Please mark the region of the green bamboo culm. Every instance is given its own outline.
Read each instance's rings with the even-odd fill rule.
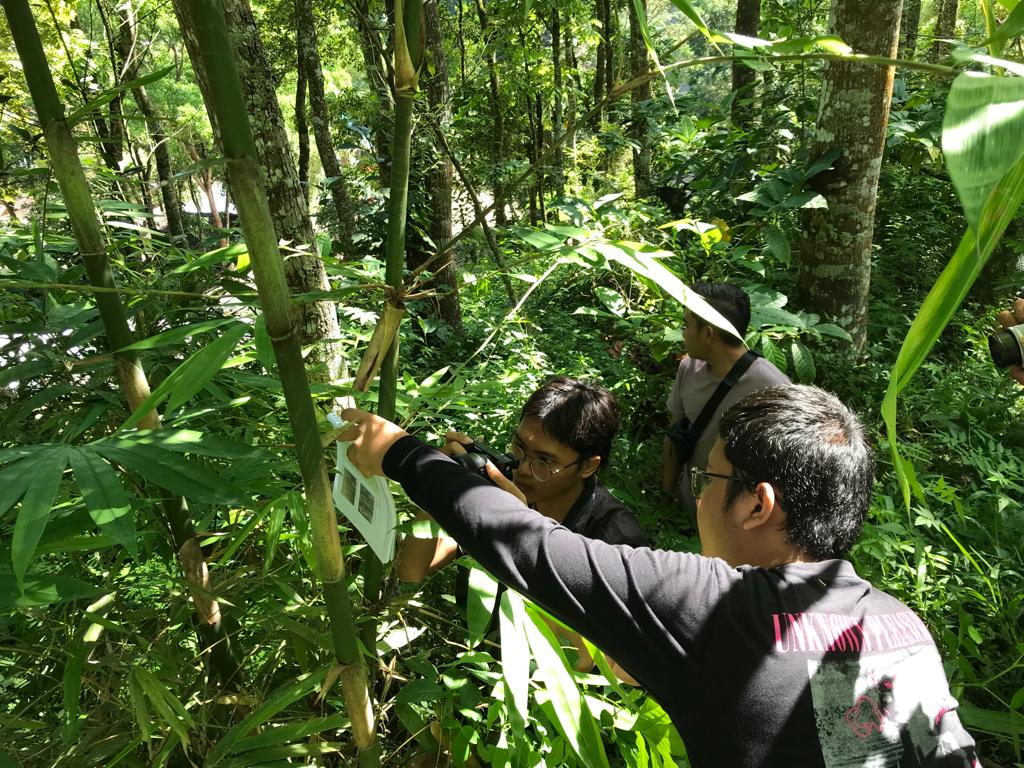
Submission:
[[[210,81],[210,111],[217,116],[229,182],[244,235],[269,336],[273,346],[295,442],[318,571],[322,583],[336,660],[341,667],[340,678],[361,766],[379,765],[379,750],[366,672],[359,649],[345,578],[345,570],[332,495],[312,398],[292,313],[292,308],[264,185],[243,100],[241,86],[228,35],[221,0],[190,0],[201,56]]]
[[[385,301],[401,302],[406,249],[406,225],[408,205],[408,190],[415,95],[422,58],[422,0],[398,0],[395,4],[395,33],[394,56],[395,86],[395,118],[391,148],[391,180],[388,227],[385,246],[386,260],[385,278],[389,293]],[[386,419],[395,420],[401,328],[399,324],[381,364],[377,413]],[[379,602],[385,567],[373,553],[367,553],[362,569],[364,599],[369,606]],[[376,622],[370,621],[363,626],[363,641],[367,648],[374,648],[376,643]]]
[[[94,297],[114,359],[119,382],[129,409],[134,412],[150,393],[150,387],[136,351],[123,349],[134,341],[107,257],[107,246],[72,132],[65,118],[64,109],[57,92],[27,0],[2,0],[2,6],[12,33],[29,89],[45,138],[51,166],[64,200],[77,244],[91,285],[99,290]],[[186,501],[178,496],[163,499],[162,505],[177,555],[189,587],[196,613],[196,627],[201,647],[210,651],[207,660],[211,679],[221,690],[234,691],[241,682],[241,669],[225,626],[219,605],[213,597],[206,566]],[[153,409],[139,421],[141,428],[160,428],[160,418]]]

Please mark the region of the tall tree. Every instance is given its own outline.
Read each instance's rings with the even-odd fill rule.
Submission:
[[[846,61],[830,61],[825,65],[814,148],[816,157],[832,149],[842,149],[832,169],[813,178],[813,188],[827,199],[828,207],[808,209],[804,215],[798,284],[798,302],[806,308],[827,317],[846,328],[852,334],[854,350],[862,351],[866,336],[871,263],[871,248],[878,181],[883,152],[895,68],[859,64]],[[887,57],[895,56],[903,0],[834,0],[830,18],[830,32],[844,39],[856,52]]]
[[[610,75],[605,66],[608,59],[610,15],[609,8],[609,0],[595,0],[595,16],[599,31],[598,45],[596,51],[596,57],[593,96],[595,107],[601,104],[609,85],[607,81]],[[593,119],[595,128],[599,128],[603,118],[603,110],[596,109]]]
[[[370,0],[353,0],[348,6],[351,10],[353,25],[356,31],[364,64],[367,81],[377,104],[378,119],[371,125],[375,155],[379,170],[379,180],[382,187],[390,186],[390,121],[388,117],[392,112],[394,102],[393,83],[394,74],[392,70],[390,47],[381,36],[371,11]]]
[[[426,50],[432,65],[424,76],[431,118],[442,131],[449,130],[452,115],[449,76],[441,20],[436,0],[426,0],[423,5]],[[430,237],[438,247],[452,240],[452,203],[453,169],[451,158],[439,151],[427,171],[427,193],[430,211]],[[427,287],[443,293],[430,299],[434,314],[453,328],[461,328],[462,319],[459,301],[454,249],[450,249],[427,266],[434,275]],[[411,247],[408,256],[410,269],[415,269],[426,262],[432,254]]]
[[[755,70],[739,61],[734,61],[732,65],[732,89],[733,93],[732,112],[732,119],[735,125],[747,128],[752,121],[754,113],[754,104],[757,76]],[[736,0],[735,33],[757,38],[759,33],[761,10],[761,0]]]
[[[354,209],[330,133],[330,122],[325,98],[324,81],[312,4],[312,0],[295,0],[297,45],[299,54],[299,63],[307,85],[313,134],[321,164],[327,179],[327,185],[339,224],[342,246],[346,253],[351,249],[355,226]]]
[[[140,85],[132,89],[133,97],[144,117],[153,147],[160,187],[160,191],[168,232],[173,237],[181,237],[184,233],[181,217],[181,205],[174,182],[168,142],[156,109],[145,87]],[[140,78],[141,51],[138,44],[138,21],[133,3],[129,1],[118,7],[120,23],[116,36],[116,46],[121,74],[118,80],[130,82]]]
[[[651,88],[649,80],[631,91],[631,103],[632,107],[631,124],[634,188],[636,197],[645,197],[651,193],[651,150],[649,110],[651,97]],[[650,67],[649,54],[640,27],[640,21],[633,2],[629,2],[630,50],[631,77],[636,77],[646,74]],[[637,0],[645,16],[647,8],[646,0]]]
[[[898,51],[898,58],[906,60],[912,60],[915,54],[920,22],[922,0],[904,0],[903,10],[900,25],[900,35]]]
[[[266,54],[248,0],[228,0],[224,5],[224,14],[231,40],[234,58],[239,67],[247,111],[253,130],[253,137],[265,179],[276,235],[296,251],[285,262],[286,277],[291,291],[300,293],[330,290],[322,261],[305,249],[314,242],[306,197],[293,159]],[[328,301],[295,304],[297,328],[303,344],[315,344],[338,338],[340,334],[335,305]],[[211,88],[196,38],[196,23],[188,0],[173,0],[173,6],[215,134],[220,135],[216,115],[209,109]],[[316,346],[313,376],[320,380],[334,380],[339,378],[343,364],[340,352],[332,342]]]
[[[937,14],[933,43],[929,53],[929,60],[934,61],[939,61],[945,58],[949,52],[949,44],[944,41],[955,37],[959,0],[936,0]]]
[[[491,30],[487,11],[483,0],[475,0],[482,38],[485,49],[485,59],[488,71],[489,88],[488,95],[492,118],[493,132],[491,139],[492,177],[492,188],[495,205],[494,209],[496,222],[503,226],[506,222],[505,203],[501,173],[501,167],[505,161],[505,152],[504,119],[501,101],[500,84],[495,50],[491,40]]]
[[[308,201],[310,154],[310,141],[306,99],[306,78],[304,73],[300,53],[297,63],[296,91],[295,95],[294,112],[296,131],[298,139],[298,174],[299,182],[306,191]]]
[[[563,77],[561,21],[557,2],[552,4],[551,20],[553,87],[552,136],[556,139],[564,132],[563,114]],[[564,192],[564,143],[560,142],[555,149],[552,161],[552,176],[555,195],[561,196]]]

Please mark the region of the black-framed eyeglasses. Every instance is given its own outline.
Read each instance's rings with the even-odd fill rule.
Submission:
[[[548,482],[553,476],[583,461],[583,457],[561,467],[552,468],[550,464],[545,460],[529,456],[523,448],[519,445],[517,440],[513,439],[509,448],[512,455],[520,462],[519,467],[524,471],[528,471],[535,480],[542,483]]]
[[[755,484],[746,477],[709,472],[698,468],[691,468],[691,492],[694,499],[700,499],[706,490],[710,483],[712,478],[719,478],[741,482],[748,486],[752,486]]]

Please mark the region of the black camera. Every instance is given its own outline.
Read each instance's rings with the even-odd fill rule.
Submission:
[[[490,479],[486,470],[486,464],[488,460],[507,478],[511,481],[514,470],[519,466],[519,461],[511,455],[500,453],[482,443],[475,442],[463,446],[468,453],[452,456],[453,460],[467,469],[479,475],[485,479]]]
[[[1019,366],[1024,365],[1024,323],[1003,330],[988,337],[988,343],[991,356],[997,368],[1006,368],[1014,365]]]

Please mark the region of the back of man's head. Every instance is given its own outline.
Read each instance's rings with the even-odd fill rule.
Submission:
[[[747,396],[723,414],[719,428],[725,456],[733,466],[734,473],[753,482],[768,482],[775,488],[786,516],[786,529],[790,543],[816,560],[844,557],[859,536],[871,499],[873,476],[873,456],[862,425],[856,415],[835,396],[816,387],[801,385],[789,385],[765,389]],[[730,480],[727,507],[742,493],[742,484]]]
[[[741,335],[746,333],[750,320],[751,313],[749,296],[739,287],[729,283],[700,281],[693,285],[693,290],[702,297],[715,309],[732,324]],[[716,329],[723,342],[730,346],[740,346],[743,342],[743,338],[737,338],[730,333],[720,329]],[[705,327],[710,324],[698,316],[694,316],[700,328]]]
[[[520,419],[537,419],[546,434],[574,450],[582,457],[600,456],[602,469],[608,463],[614,439],[619,429],[619,410],[616,400],[607,389],[587,382],[564,377],[558,377],[548,382],[532,394],[523,407]]]

